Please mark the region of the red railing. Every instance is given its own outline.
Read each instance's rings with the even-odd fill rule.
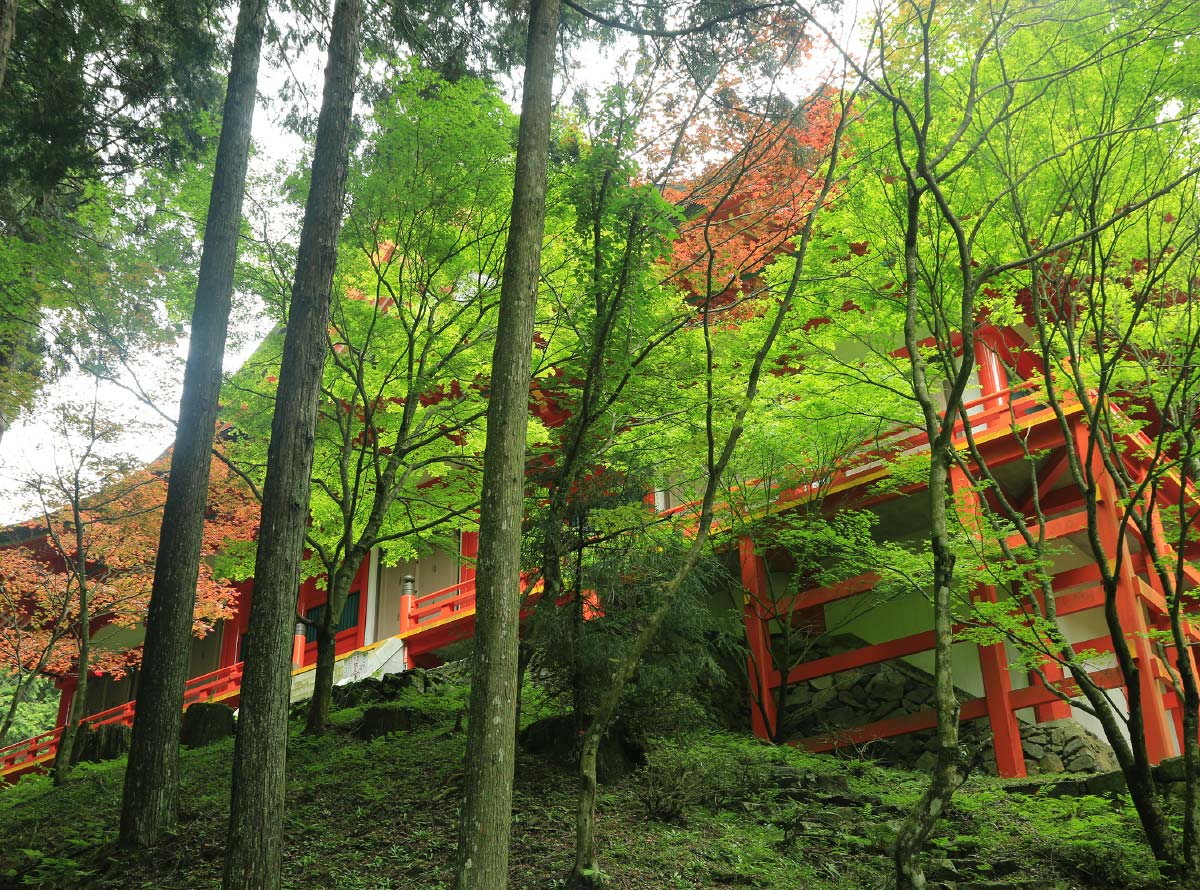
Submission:
[[[474,611],[476,593],[476,579],[472,577],[457,584],[422,596],[405,595],[401,597],[399,624],[400,635],[422,628],[428,628]],[[527,573],[521,573],[521,591],[532,599],[540,591],[540,582],[531,587]]]
[[[57,752],[59,742],[65,726],[58,727],[29,739],[20,741],[0,749],[0,778],[14,777],[35,768],[39,764],[52,759]],[[239,692],[242,675],[242,662],[190,679],[185,686],[184,707],[200,702],[225,699]],[[132,725],[136,701],[130,701],[86,717],[81,722],[82,729],[114,724]]]
[[[475,604],[475,578],[470,578],[455,585],[422,596],[402,595],[400,605],[399,628],[401,635],[415,628],[425,627],[453,618],[458,614],[473,608]]]

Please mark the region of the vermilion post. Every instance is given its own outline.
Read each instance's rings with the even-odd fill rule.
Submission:
[[[297,623],[294,629],[292,660],[293,669],[302,667],[304,663],[305,649],[307,642],[305,627],[303,624]]]
[[[61,693],[59,706],[55,724],[56,727],[65,725],[71,702],[75,692],[75,682],[73,678],[68,678],[60,684]]]
[[[770,678],[775,671],[770,649],[770,638],[763,610],[767,582],[765,562],[755,551],[753,540],[744,536],[739,543],[739,549],[742,583],[747,592],[744,603],[744,619],[749,650],[748,669],[751,697],[751,722],[753,732],[761,739],[774,739],[778,714]]]
[[[1019,728],[1011,700],[1011,682],[1004,642],[977,646],[984,689],[984,699],[993,737],[994,755],[998,774],[1004,778],[1025,777],[1026,771]],[[970,481],[960,468],[951,468],[951,490],[955,496],[961,519],[970,532],[980,535],[982,510],[978,494],[970,487]],[[976,587],[975,596],[980,601],[996,602],[997,598],[994,587],[986,585]],[[989,394],[990,383],[984,386],[984,395]],[[985,377],[981,369],[981,380]]]
[[[998,643],[978,646],[978,653],[985,693],[987,713],[993,735],[995,760],[998,773],[1003,778],[1023,777],[1027,774],[1024,759],[1019,727],[1011,701],[1011,680],[1004,643]],[[977,593],[979,599],[989,602],[996,602],[996,595],[993,587],[980,587]]]
[[[974,347],[982,398],[1004,391],[1007,387],[1007,379],[999,358],[995,351],[983,341],[982,336],[978,336],[974,342]],[[1004,402],[1001,396],[983,403],[987,409],[998,407]]]
[[[460,553],[463,560],[459,574],[459,581],[464,582],[474,578],[476,574],[476,565],[475,561],[478,555],[478,532],[469,532],[463,531],[461,535]]]
[[[1155,673],[1156,656],[1147,637],[1148,626],[1141,599],[1138,595],[1138,579],[1134,572],[1131,556],[1126,545],[1120,545],[1119,518],[1115,486],[1104,467],[1100,466],[1095,469],[1099,490],[1098,517],[1100,538],[1110,565],[1114,565],[1120,552],[1116,606],[1119,619],[1130,644],[1138,671],[1139,690],[1141,698],[1147,756],[1153,765],[1175,754],[1171,727],[1163,699],[1161,687]],[[1077,444],[1083,460],[1087,460],[1084,432],[1077,432]]]

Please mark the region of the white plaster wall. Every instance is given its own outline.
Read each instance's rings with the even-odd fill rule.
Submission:
[[[932,606],[924,596],[916,592],[881,602],[869,591],[858,596],[830,603],[825,606],[826,625],[831,634],[852,634],[871,644],[882,643],[933,629]],[[983,685],[976,644],[972,643],[955,643],[952,657],[955,685],[973,695],[983,695]],[[903,660],[932,675],[935,655],[930,651],[903,658]],[[867,602],[871,607],[865,608]]]
[[[403,576],[412,574],[416,581],[417,595],[424,595],[458,584],[460,559],[457,555],[438,551],[415,561],[403,562],[393,566],[380,564],[378,575],[379,582],[375,620],[375,639],[381,639],[399,633],[399,611]]]

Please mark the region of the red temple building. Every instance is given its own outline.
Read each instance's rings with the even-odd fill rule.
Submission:
[[[917,592],[860,607],[879,581],[878,574],[863,575],[797,593],[782,611],[767,591],[785,586],[791,570],[786,555],[717,533],[718,546],[737,554],[744,593],[744,624],[749,650],[750,723],[760,737],[776,737],[776,703],[779,687],[823,683],[876,665],[897,664],[919,675],[932,671],[934,638],[929,602]],[[1078,490],[1068,479],[1066,455],[1087,440],[1079,405],[1066,409],[1074,434],[1065,437],[1055,414],[1022,379],[1022,341],[1013,331],[985,327],[978,337],[974,386],[966,395],[974,438],[1011,499],[1029,498],[1027,454],[1014,433],[1014,425],[1038,456],[1038,488],[1048,537],[1058,542],[1053,584],[1062,630],[1077,648],[1100,652],[1091,676],[1121,702],[1121,675],[1103,655],[1113,649],[1104,618],[1100,575],[1086,541],[1087,519]],[[457,552],[436,553],[414,562],[387,567],[376,549],[362,565],[338,625],[336,683],[435,663],[462,655],[461,643],[473,636],[475,533],[462,533]],[[1094,719],[1046,687],[1038,676],[1020,667],[1016,651],[1004,642],[982,644],[962,640],[954,645],[955,684],[963,691],[962,722],[985,721],[992,738],[996,771],[1003,776],[1025,776],[1022,729],[1070,717],[1096,737],[1103,737]],[[1181,711],[1166,665],[1171,654],[1146,635],[1166,622],[1166,602],[1137,535],[1125,535],[1118,607],[1140,665],[1148,747],[1154,761],[1180,753]],[[882,495],[871,486],[892,472],[884,449],[871,445],[853,458],[823,489],[827,510],[850,504],[876,512],[880,534],[896,540],[915,539],[928,533],[928,510],[919,483]],[[247,625],[253,582],[243,583],[234,618],[221,622],[214,633],[193,642],[186,702],[219,701],[237,704],[241,673],[240,648]],[[889,716],[791,740],[818,752],[931,730],[936,724],[933,708],[899,704]],[[798,663],[784,675],[772,667],[772,638],[779,630],[780,613],[800,619],[818,633],[834,627],[854,645]],[[136,672],[118,681],[107,678],[90,684],[87,724],[131,723],[137,692]],[[62,727],[0,749],[0,776],[9,781],[52,759]],[[295,649],[293,698],[305,698],[317,647],[299,625]],[[1117,505],[1112,482],[1101,476],[1101,520],[1105,549],[1117,547]],[[924,435],[898,431],[887,443],[886,454],[913,453],[928,447]],[[323,607],[324,594],[311,579],[299,590],[299,610],[309,615]],[[780,493],[771,510],[777,514],[809,497],[803,486]],[[683,511],[687,505],[671,507],[671,491],[648,496],[649,509]],[[1006,600],[1009,592],[981,586],[974,594],[979,600]],[[954,483],[965,503],[978,496],[956,471]],[[1195,497],[1177,488],[1160,488],[1161,498]],[[74,685],[65,678],[61,721]],[[1056,685],[1063,676],[1049,664],[1044,676]],[[1068,680],[1061,680],[1064,694],[1077,692]],[[1189,585],[1200,586],[1196,573],[1189,570]]]

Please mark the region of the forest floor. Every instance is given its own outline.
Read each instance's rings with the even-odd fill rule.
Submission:
[[[598,820],[601,864],[615,890],[675,890],[679,888],[881,888],[891,886],[889,849],[900,819],[925,788],[923,775],[767,745],[741,734],[702,729],[652,742],[648,766],[601,791]],[[288,799],[283,880],[291,888],[450,888],[464,740],[459,720],[466,694],[462,687],[446,686],[423,695],[408,691],[388,707],[407,708],[416,718],[414,728],[368,740],[359,737],[363,707],[336,712],[333,730],[323,737],[304,737],[295,721],[288,756]],[[55,790],[46,777],[28,777],[0,794],[0,887],[198,889],[219,886],[228,806],[232,738],[184,752],[182,804],[178,829],[152,852],[130,856],[114,846],[125,761],[80,765],[67,786]],[[1128,798],[1057,798],[1009,793],[997,779],[969,778],[940,827],[926,862],[932,887],[978,890],[1013,887],[1092,890],[1161,887]],[[513,889],[559,887],[572,857],[575,782],[567,769],[522,752],[516,777],[510,883]]]

